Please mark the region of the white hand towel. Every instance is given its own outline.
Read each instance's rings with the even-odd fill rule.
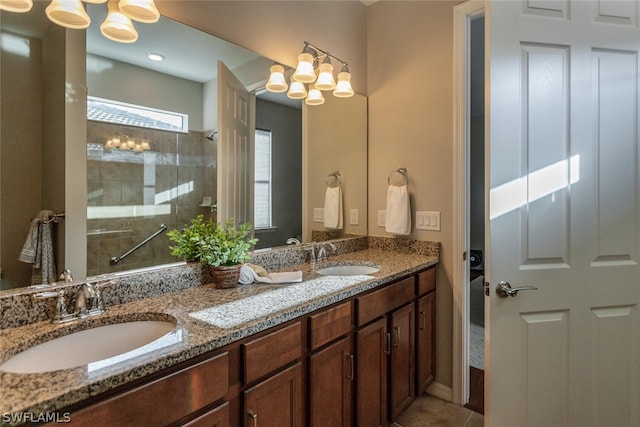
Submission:
[[[389,185],[387,194],[386,221],[385,230],[390,233],[400,235],[409,235],[411,231],[411,214],[409,194],[408,189],[406,185],[400,186]]]
[[[341,186],[337,186],[335,187],[327,187],[325,194],[324,205],[324,227],[334,229],[343,229],[343,216],[342,197]]]
[[[270,273],[264,276],[259,275],[253,268],[246,264],[241,266],[239,282],[241,284],[249,284],[255,282],[275,284],[280,283],[287,283],[302,282],[303,275],[302,271],[288,272],[276,272]]]

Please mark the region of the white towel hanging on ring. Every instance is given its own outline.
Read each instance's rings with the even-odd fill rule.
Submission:
[[[411,232],[411,214],[409,194],[407,185],[398,186],[390,185],[388,187],[387,196],[386,217],[385,228],[386,232],[398,235],[409,235]]]
[[[332,229],[343,229],[343,214],[342,195],[341,186],[339,185],[335,187],[331,187],[327,186],[325,194],[324,205],[324,227]]]

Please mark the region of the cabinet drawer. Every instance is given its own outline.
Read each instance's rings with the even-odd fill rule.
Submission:
[[[393,310],[393,309],[402,305],[412,300],[415,295],[415,277],[411,276],[372,293],[356,298],[357,316],[357,322],[358,326],[365,324],[370,321]]]
[[[180,371],[107,400],[70,414],[75,426],[118,425],[166,425],[176,421],[212,403],[225,397],[229,391],[229,366],[228,353],[223,353],[213,358]]]
[[[309,316],[310,345],[311,349],[315,349],[333,340],[349,333],[353,326],[352,317],[352,307],[351,302],[346,302],[335,307],[324,310],[319,313]]]
[[[301,357],[302,351],[302,338],[301,321],[276,331],[243,345],[244,365],[244,377],[245,383],[251,382],[271,372],[288,363]]]
[[[417,294],[422,295],[436,289],[436,268],[432,267],[418,274],[417,289]]]
[[[225,402],[224,404],[218,407],[183,425],[183,427],[225,427],[230,425],[230,413],[229,402]]]

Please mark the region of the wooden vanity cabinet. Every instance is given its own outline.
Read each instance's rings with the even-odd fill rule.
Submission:
[[[389,315],[391,340],[390,363],[389,397],[390,419],[394,420],[408,408],[415,399],[415,391],[414,382],[415,378],[414,369],[415,306],[412,302],[400,309],[396,310]]]
[[[363,427],[387,425],[387,362],[390,344],[390,337],[388,333],[388,323],[386,318],[382,318],[358,329],[355,334],[356,338],[356,408],[355,412],[356,426]]]
[[[433,267],[418,274],[417,289],[418,298],[416,302],[416,393],[418,396],[423,394],[427,388],[435,379],[435,326],[436,302],[435,298],[436,294],[436,269]]]
[[[324,309],[308,317],[309,332],[308,385],[309,394],[308,405],[308,421],[309,427],[346,427],[352,425],[353,384],[355,377],[355,359],[352,342],[353,318],[352,302],[348,301],[330,308]]]

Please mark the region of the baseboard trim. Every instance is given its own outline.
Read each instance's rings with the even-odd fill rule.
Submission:
[[[453,399],[453,391],[451,387],[441,384],[443,383],[434,382],[425,390],[431,395],[447,401],[452,403]]]

